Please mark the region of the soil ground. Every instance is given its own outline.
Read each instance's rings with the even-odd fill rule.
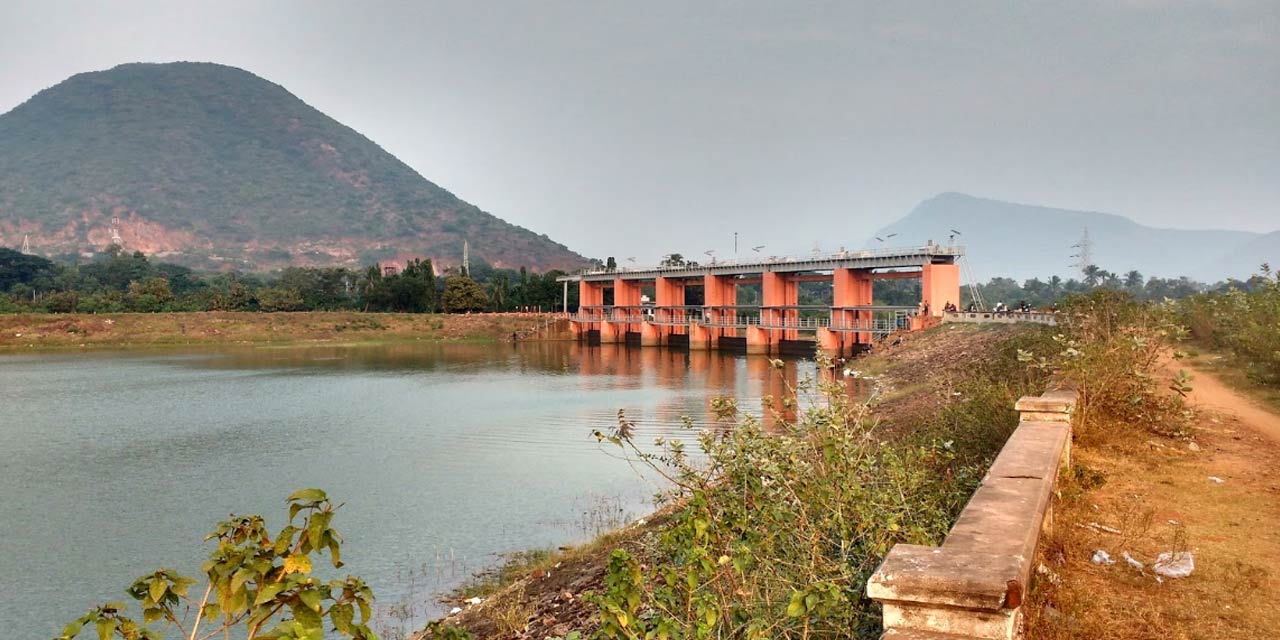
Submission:
[[[1280,416],[1254,401],[1257,395],[1229,385],[1204,370],[1194,368],[1190,404],[1196,411],[1194,436],[1186,441],[1132,434],[1113,438],[1099,446],[1076,448],[1073,463],[1089,469],[1065,485],[1052,532],[1043,548],[1035,598],[1028,612],[1029,638],[1056,640],[1061,638],[1183,640],[1280,638]],[[1158,553],[1185,549],[1192,552],[1196,568],[1188,578],[1156,580],[1150,566]],[[1115,558],[1115,565],[1092,564],[1091,556],[1100,548]],[[1141,571],[1128,565],[1120,554],[1126,551],[1146,566]]]
[[[469,314],[465,315],[340,312],[301,312],[279,313],[238,312],[193,312],[187,313],[57,314],[22,314],[0,315],[0,352],[211,345],[339,343],[361,343],[426,340],[437,341],[487,341],[510,340],[515,333],[520,339],[553,339],[571,337],[566,321],[539,314]]]

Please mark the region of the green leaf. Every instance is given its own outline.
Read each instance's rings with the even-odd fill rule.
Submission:
[[[310,608],[305,604],[300,601],[291,605],[291,610],[294,620],[301,624],[305,630],[323,629],[323,620],[318,612]]]
[[[245,583],[254,577],[254,572],[250,569],[246,567],[236,571],[232,578],[230,585],[230,590],[233,592],[239,591]]]
[[[204,618],[211,620],[216,620],[221,614],[221,607],[216,603],[207,603],[204,609]]]
[[[284,562],[284,570],[286,574],[291,573],[298,573],[309,574],[313,568],[309,557],[302,554],[295,554],[286,558]]]
[[[792,596],[786,612],[786,616],[795,618],[805,615],[804,595],[802,592],[795,592]]]
[[[299,598],[303,603],[314,611],[319,613],[321,609],[322,594],[316,590],[303,590],[298,593]]]
[[[261,587],[258,591],[253,604],[257,606],[261,605],[275,598],[281,592],[286,589],[287,585],[282,582],[278,583],[270,583]]]
[[[340,604],[332,607],[329,613],[330,618],[336,630],[345,634],[350,634],[352,627],[351,623],[354,617],[354,607],[350,604]]]
[[[340,549],[338,541],[331,538],[328,544],[328,548],[330,552],[333,565],[336,568],[341,568],[343,564],[340,559]]]
[[[151,598],[155,603],[160,604],[165,594],[168,589],[168,585],[163,578],[156,577],[151,583],[149,589],[149,594]]]
[[[100,618],[96,622],[96,627],[99,640],[110,640],[111,635],[115,631],[117,623],[114,619]]]
[[[79,634],[84,624],[87,620],[83,618],[72,622],[65,626],[62,635],[63,638],[73,638]]]
[[[173,585],[170,589],[173,593],[179,596],[186,596],[190,587],[195,583],[195,580],[191,578],[180,576],[176,576],[173,581]]]
[[[314,488],[309,488],[300,490],[294,493],[287,498],[287,502],[319,502],[327,499],[326,493],[322,490]]]

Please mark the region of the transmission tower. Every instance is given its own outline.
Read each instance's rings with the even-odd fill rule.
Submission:
[[[469,277],[470,273],[469,268],[469,245],[467,240],[464,239],[461,272],[462,270],[462,275]]]
[[[110,229],[111,237],[111,243],[120,247],[123,248],[123,244],[122,239],[119,233],[119,228],[120,220],[118,216],[113,216],[111,220],[111,225]]]
[[[29,235],[25,234],[23,240],[21,252],[25,254],[29,254],[30,250]]]
[[[1082,275],[1087,275],[1086,271],[1093,265],[1092,250],[1092,243],[1086,226],[1083,231],[1080,241],[1076,244],[1071,246],[1079,251],[1071,256],[1078,258],[1078,262],[1072,266],[1076,267],[1081,271]]]

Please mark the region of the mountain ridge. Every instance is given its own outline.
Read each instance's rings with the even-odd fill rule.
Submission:
[[[165,260],[209,268],[270,268],[292,265],[353,265],[429,256],[440,266],[460,263],[463,241],[469,241],[471,257],[506,268],[571,269],[586,264],[586,259],[546,237],[502,220],[462,200],[426,178],[363,135],[310,106],[283,87],[238,68],[203,62],[133,63],[75,75],[39,93],[0,117],[0,245],[16,246],[29,236],[33,249],[50,256],[100,251],[111,243],[113,227],[127,249],[163,256]]]
[[[1232,277],[1244,279],[1257,270],[1257,263],[1244,273],[1240,260],[1228,261],[1229,257],[1261,240],[1265,245],[1252,249],[1255,254],[1263,255],[1280,251],[1280,235],[1221,229],[1178,229],[1147,226],[1116,213],[1076,210],[1003,201],[948,191],[921,202],[902,218],[876,231],[867,246],[881,243],[874,238],[896,233],[893,243],[951,242],[952,230],[961,232],[953,241],[966,246],[966,260],[978,279],[1000,276],[1022,279],[1057,275],[1067,277],[1078,275],[1077,263],[1080,243],[1087,228],[1095,266],[1112,271],[1137,270],[1148,276],[1192,278],[1212,282]],[[1276,235],[1274,245],[1262,239]]]

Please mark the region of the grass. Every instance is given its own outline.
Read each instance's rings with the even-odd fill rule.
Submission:
[[[513,333],[543,326],[542,316],[514,314],[475,314],[465,315],[334,312],[259,313],[253,312],[192,312],[187,313],[55,314],[22,314],[0,315],[0,352],[234,344],[282,345],[316,343],[369,343],[425,340],[491,342],[507,339]],[[565,337],[568,327],[553,325],[553,331],[543,337]]]

